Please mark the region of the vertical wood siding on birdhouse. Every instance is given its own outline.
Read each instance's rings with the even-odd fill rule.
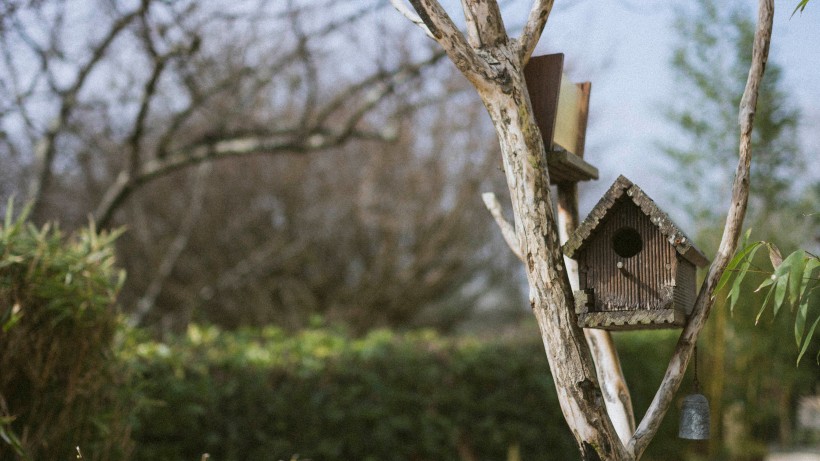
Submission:
[[[675,271],[677,264],[675,250],[666,242],[664,237],[639,208],[630,202],[624,201],[614,208],[610,218],[597,231],[595,236],[584,251],[578,264],[586,277],[586,287],[594,289],[594,306],[590,311],[649,310],[664,308],[670,305],[672,298],[671,287],[675,285]],[[613,248],[613,239],[617,233],[624,229],[634,229],[641,238],[641,250],[632,257],[620,257]],[[624,267],[618,268],[619,261]]]
[[[676,288],[674,294],[674,302],[676,308],[683,311],[688,316],[691,312],[695,303],[696,293],[696,269],[694,265],[681,262],[677,265]],[[682,259],[681,255],[676,257]]]
[[[708,261],[686,236],[644,192],[625,177],[621,175],[562,247],[566,255],[577,260],[579,265],[580,290],[575,292],[575,309],[580,327],[619,330],[666,328],[683,326],[692,309],[695,299],[696,267],[706,265]]]

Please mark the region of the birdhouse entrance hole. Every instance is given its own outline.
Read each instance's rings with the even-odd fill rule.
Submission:
[[[640,234],[636,229],[629,227],[624,227],[617,230],[612,237],[612,242],[613,248],[616,254],[624,258],[630,258],[641,252],[643,248],[643,241]]]

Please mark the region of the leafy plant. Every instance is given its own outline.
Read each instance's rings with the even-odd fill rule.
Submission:
[[[17,459],[66,459],[80,443],[87,449],[89,460],[124,459],[130,450],[128,419],[131,411],[130,376],[117,360],[114,351],[115,338],[122,325],[115,304],[116,297],[124,276],[115,266],[112,242],[119,233],[99,233],[92,225],[66,238],[57,226],[47,224],[39,228],[27,222],[27,209],[15,218],[11,201],[0,230],[0,405],[0,459],[14,459],[6,454],[9,449]]]
[[[783,258],[779,249],[772,242],[758,241],[743,246],[730,262],[718,284],[716,292],[731,283],[731,287],[727,296],[732,312],[743,290],[741,286],[747,275],[753,273],[767,276],[754,291],[766,293],[756,318],[757,323],[770,305],[774,316],[787,306],[794,316],[794,336],[798,352],[797,363],[799,363],[811,343],[820,320],[820,304],[817,290],[820,285],[820,257],[803,250],[797,250]],[[755,256],[762,247],[768,250],[770,268],[762,267],[756,263]],[[820,351],[816,359],[820,362]],[[745,235],[748,240],[749,231]]]

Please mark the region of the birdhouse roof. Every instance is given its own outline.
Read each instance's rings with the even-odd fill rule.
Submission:
[[[699,267],[707,265],[709,261],[677,225],[657,205],[644,191],[621,174],[563,246],[564,253],[570,258],[574,258],[577,252],[582,249],[601,223],[605,222],[608,215],[616,205],[624,200],[629,200],[637,206],[650,220],[653,225],[665,236],[668,243],[674,247],[677,252],[690,262]]]

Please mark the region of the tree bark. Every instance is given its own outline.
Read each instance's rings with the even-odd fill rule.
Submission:
[[[594,366],[583,332],[577,325],[577,319],[572,306],[572,294],[560,247],[558,233],[551,199],[544,146],[534,119],[517,55],[509,54],[496,59],[501,68],[500,88],[480,94],[495,126],[500,142],[506,176],[513,204],[517,237],[525,262],[530,289],[530,303],[538,323],[564,416],[578,443],[584,459],[627,459],[624,448],[607,414],[603,397],[598,384]]]

